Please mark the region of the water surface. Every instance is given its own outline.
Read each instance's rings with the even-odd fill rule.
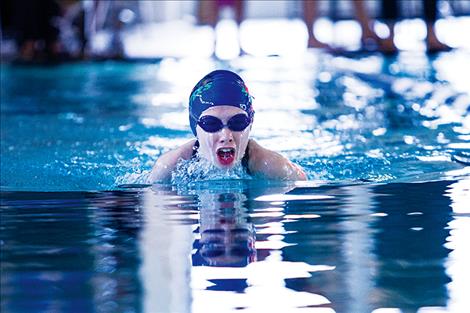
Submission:
[[[457,51],[429,58],[423,54],[402,54],[394,58],[384,58],[376,55],[349,58],[310,53],[295,59],[280,57],[263,58],[247,57],[224,63],[203,59],[167,59],[154,63],[124,63],[114,62],[65,64],[54,67],[25,67],[4,64],[1,69],[2,80],[1,89],[1,185],[3,190],[46,191],[109,190],[126,183],[140,183],[139,178],[148,171],[159,155],[193,138],[188,126],[187,102],[190,91],[199,78],[215,68],[229,68],[242,74],[254,97],[256,115],[252,137],[266,147],[282,153],[305,168],[310,178],[329,182],[362,181],[386,182],[452,179],[468,175],[470,127],[470,89],[461,86],[466,77],[459,71],[448,72],[458,64],[465,68],[467,51]]]
[[[470,171],[469,165],[470,105],[466,66],[469,54],[460,50],[431,57],[410,52],[389,58],[374,55],[347,57],[326,55],[310,52],[299,58],[272,57],[266,58],[244,57],[228,62],[199,59],[166,59],[152,63],[94,62],[58,65],[54,67],[30,67],[2,64],[1,103],[0,218],[1,312],[9,312],[349,312],[439,312],[466,312],[470,306],[467,294],[469,287]],[[217,68],[228,68],[241,73],[254,96],[256,114],[252,137],[263,145],[282,153],[305,168],[310,182],[281,182],[252,179],[205,180],[188,183],[184,179],[173,185],[142,185],[155,159],[162,153],[192,138],[187,119],[187,98],[194,84],[206,73]]]
[[[264,184],[247,181],[225,181],[212,188],[203,187],[180,192],[169,186],[156,186],[132,190],[101,192],[2,192],[1,247],[2,281],[1,302],[2,312],[94,312],[225,312],[235,309],[248,312],[305,312],[369,312],[381,308],[396,308],[404,312],[414,312],[437,306],[440,312],[464,312],[469,303],[467,298],[469,257],[467,241],[470,218],[464,204],[468,201],[468,181],[343,185],[322,185]]]

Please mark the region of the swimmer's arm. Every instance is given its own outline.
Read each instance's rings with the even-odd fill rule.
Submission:
[[[171,177],[171,172],[175,169],[177,162],[181,159],[187,159],[191,158],[192,153],[192,149],[196,140],[194,139],[173,150],[167,152],[160,156],[154,165],[148,179],[148,183],[153,183],[157,181],[168,181]]]
[[[307,180],[307,176],[304,171],[300,166],[295,164],[280,154],[262,147],[253,140],[250,140],[249,147],[249,157],[250,155],[249,167],[251,172],[256,175],[260,175],[269,179],[292,180],[292,181],[303,180]]]

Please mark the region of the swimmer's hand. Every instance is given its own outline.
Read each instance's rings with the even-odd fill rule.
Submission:
[[[192,140],[173,150],[167,152],[160,156],[154,165],[148,179],[148,183],[152,184],[156,182],[165,182],[171,180],[172,171],[175,169],[176,165],[181,158],[187,160],[191,158],[192,153],[192,149],[195,143],[195,139]]]
[[[255,140],[250,139],[248,147],[249,147],[249,168],[252,173],[269,179],[288,180],[294,181],[303,180],[307,180],[307,176],[303,169],[299,165],[295,164],[280,154],[271,150],[264,148],[254,141]]]

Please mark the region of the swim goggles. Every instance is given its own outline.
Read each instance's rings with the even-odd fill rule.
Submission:
[[[219,131],[226,127],[228,127],[232,131],[240,132],[246,129],[250,125],[252,118],[245,114],[241,113],[233,116],[227,121],[227,124],[225,124],[218,118],[214,116],[209,115],[205,115],[199,118],[197,124],[205,131],[210,133],[214,133]]]

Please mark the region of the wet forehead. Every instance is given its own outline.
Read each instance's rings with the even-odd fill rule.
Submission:
[[[204,111],[201,115],[201,116],[210,115],[217,117],[223,120],[227,119],[237,114],[245,114],[247,113],[243,110],[234,106],[222,105],[223,106],[218,106],[210,108]]]

